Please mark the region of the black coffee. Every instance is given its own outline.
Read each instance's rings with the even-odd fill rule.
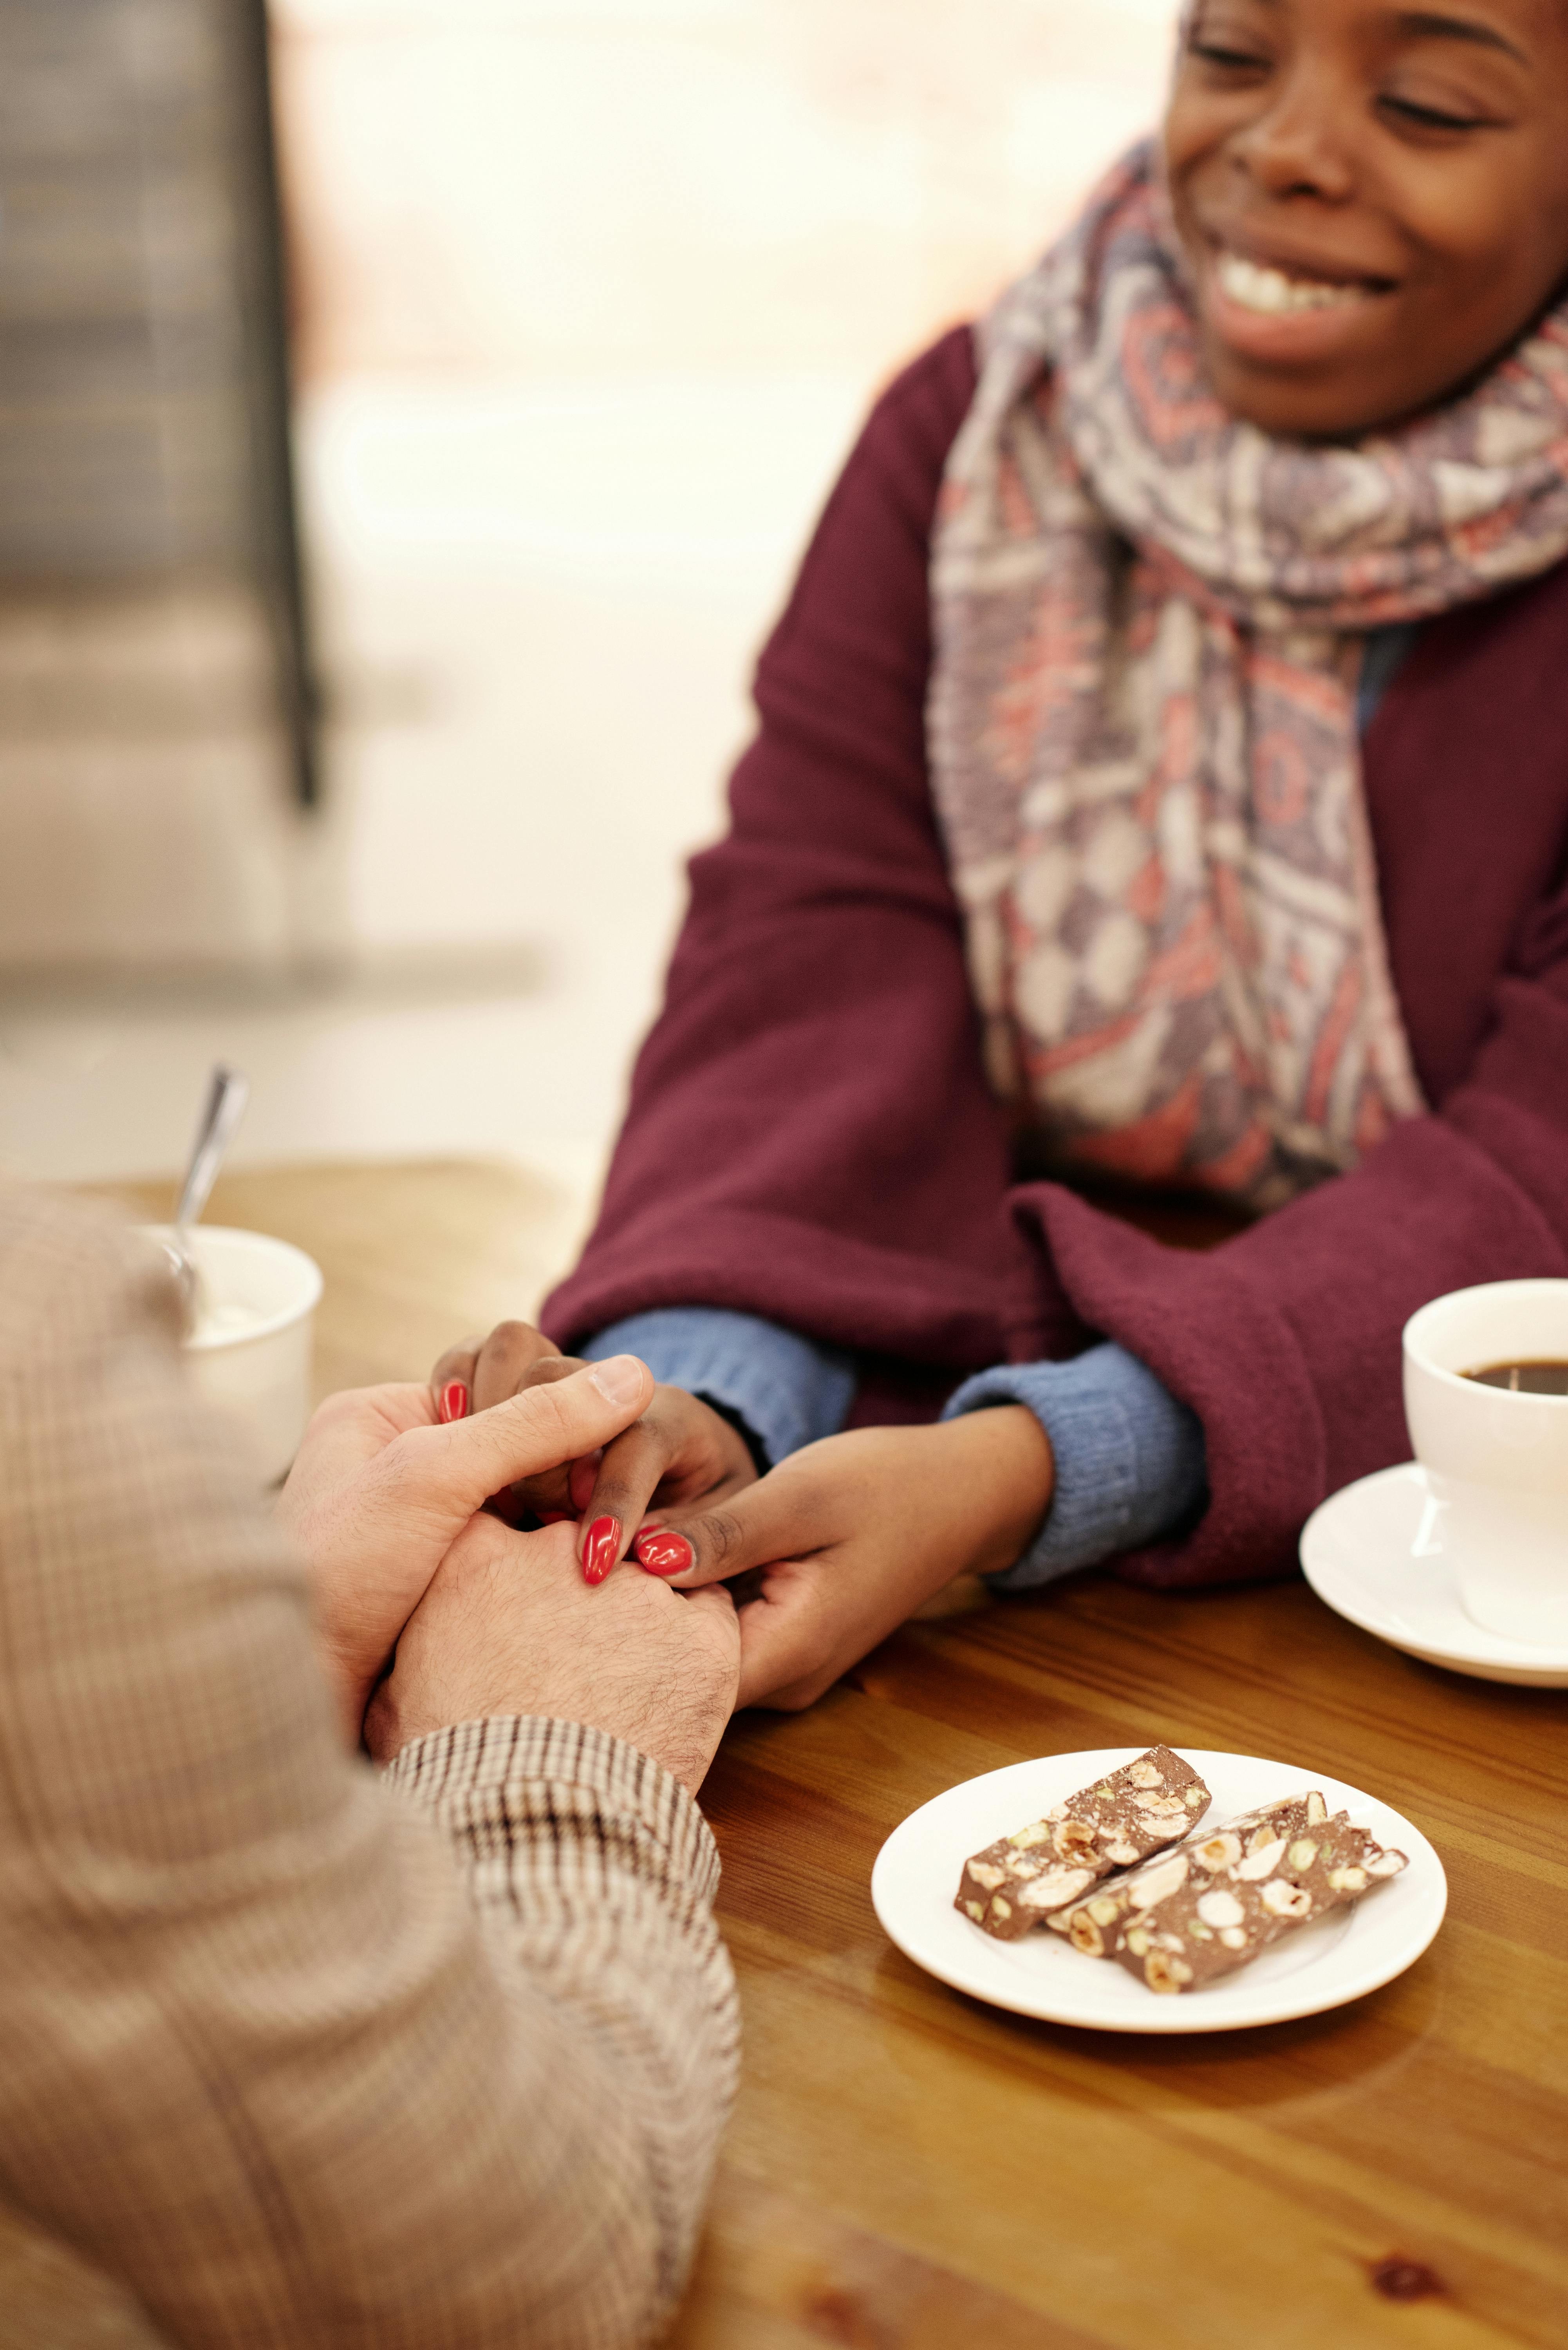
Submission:
[[[1477,1382],[1519,1393],[1568,1397],[1568,1360],[1534,1360],[1501,1363],[1462,1374]]]

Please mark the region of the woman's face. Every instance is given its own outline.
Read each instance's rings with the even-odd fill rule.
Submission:
[[[1201,328],[1213,383],[1227,408],[1275,434],[1340,437],[1403,417],[1456,390],[1517,338],[1568,272],[1568,0],[1433,0],[1429,6],[1383,5],[1381,0],[1195,0],[1165,131],[1177,226],[1195,273]]]

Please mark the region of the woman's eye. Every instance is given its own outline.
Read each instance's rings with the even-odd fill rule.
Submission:
[[[1427,130],[1459,133],[1485,128],[1486,118],[1481,116],[1462,115],[1419,104],[1416,101],[1389,96],[1380,101],[1385,111],[1401,122]]]
[[[1220,43],[1199,39],[1189,43],[1189,53],[1208,64],[1228,71],[1266,69],[1267,60],[1255,55],[1229,47]]]

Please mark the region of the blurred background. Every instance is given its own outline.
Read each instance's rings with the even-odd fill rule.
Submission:
[[[590,1204],[682,900],[682,858],[721,827],[725,767],[745,737],[748,667],[867,400],[935,332],[976,312],[1054,234],[1100,168],[1158,114],[1177,0],[0,0],[0,1164],[48,1178],[98,1179],[171,1170],[182,1154],[209,1063],[228,1055],[254,1081],[240,1163],[483,1156],[524,1166],[551,1189],[563,1256]]]

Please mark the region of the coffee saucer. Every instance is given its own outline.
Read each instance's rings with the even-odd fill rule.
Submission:
[[[1414,1461],[1372,1474],[1332,1496],[1310,1518],[1301,1537],[1301,1558],[1307,1579],[1320,1598],[1346,1619],[1417,1659],[1482,1679],[1540,1687],[1568,1687],[1568,1646],[1528,1644],[1492,1633],[1473,1621],[1461,1606],[1451,1565],[1443,1555],[1440,1512],[1429,1492],[1424,1470]]]

